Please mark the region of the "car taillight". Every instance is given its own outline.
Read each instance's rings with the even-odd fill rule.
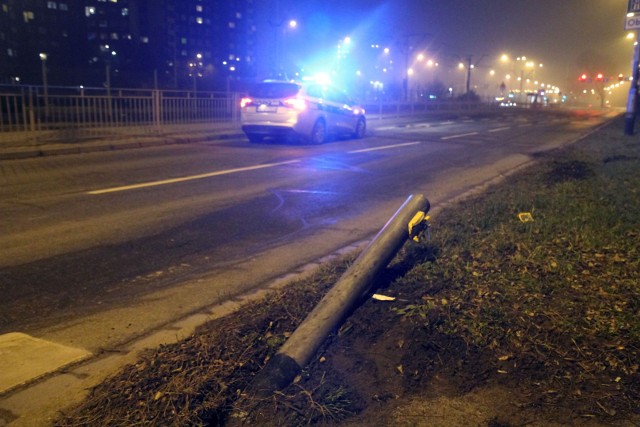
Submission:
[[[284,104],[289,107],[293,108],[299,111],[304,111],[307,107],[306,103],[303,99],[297,98],[289,98],[285,100],[284,99]]]
[[[251,98],[245,97],[243,98],[242,98],[240,103],[241,107],[241,108],[245,108],[247,106],[252,104],[253,102],[253,100]]]

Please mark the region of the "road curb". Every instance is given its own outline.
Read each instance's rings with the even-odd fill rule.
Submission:
[[[241,138],[245,135],[238,132],[204,135],[158,138],[142,140],[132,140],[114,143],[107,141],[103,143],[95,145],[86,145],[80,144],[67,147],[43,147],[10,151],[0,152],[0,160],[20,160],[38,157],[92,153],[106,151],[111,151],[155,147],[165,145],[188,144],[215,141],[220,141]]]

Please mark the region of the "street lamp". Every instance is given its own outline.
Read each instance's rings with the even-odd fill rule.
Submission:
[[[511,63],[511,73],[506,76],[507,80],[511,79],[512,75],[519,76],[515,79],[519,82],[519,101],[522,102],[522,99],[525,87],[524,88],[525,80],[528,84],[533,79],[536,68],[543,68],[544,64],[535,62],[532,59],[525,56],[517,56],[514,62],[506,53],[500,56],[500,61],[504,63]],[[512,68],[514,65],[516,69]]]
[[[283,68],[284,68],[281,63],[281,49],[284,50],[282,45],[284,42],[284,38],[286,30],[297,30],[299,23],[297,20],[293,19],[286,20],[285,18],[281,18],[280,0],[275,0],[275,6],[274,11],[275,19],[269,19],[268,22],[270,26],[274,29],[275,46],[274,59],[275,63],[273,67],[277,78],[279,78]]]
[[[106,44],[100,46],[100,50],[103,56],[105,65],[105,80],[104,85],[106,89],[108,97],[112,96],[111,95],[111,68],[112,60],[114,60],[118,53],[113,49],[112,49],[110,45]]]
[[[42,51],[39,55],[41,62],[42,77],[42,81],[44,93],[45,117],[49,117],[48,96],[48,84],[47,67],[46,62],[48,58],[48,54],[43,52]]]
[[[197,53],[195,57],[195,61],[189,63],[189,72],[193,79],[193,91],[195,96],[197,90],[197,78],[200,74],[201,67],[203,66],[202,59],[202,53]]]

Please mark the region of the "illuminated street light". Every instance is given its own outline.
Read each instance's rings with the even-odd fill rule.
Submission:
[[[526,56],[517,56],[511,65],[516,67],[516,70],[512,70],[514,75],[520,75],[516,79],[519,83],[519,97],[523,97],[524,87],[524,82],[529,83],[533,80],[535,69],[544,67],[544,64],[536,62]],[[503,54],[500,58],[501,62],[508,63],[512,62],[509,58],[507,54]],[[508,81],[512,76],[507,76]]]
[[[282,51],[286,51],[283,45],[285,36],[288,30],[292,31],[297,30],[299,23],[296,19],[288,19],[281,17],[280,0],[275,0],[275,19],[268,21],[274,32],[274,42],[275,51],[273,57],[274,60],[273,65],[273,72],[277,78],[282,77],[284,67],[282,63]]]
[[[203,55],[200,52],[195,55],[196,60],[189,63],[189,71],[193,79],[193,89],[194,95],[197,91],[197,77],[201,75],[201,69],[203,65],[202,60]]]
[[[48,96],[48,84],[47,67],[46,62],[48,58],[47,53],[42,52],[38,55],[41,61],[42,79],[44,94],[45,117],[49,117]]]

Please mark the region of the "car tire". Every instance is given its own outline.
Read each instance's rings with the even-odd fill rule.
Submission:
[[[366,132],[366,121],[364,117],[360,117],[357,122],[355,130],[352,136],[356,139],[361,139],[365,136]]]
[[[251,143],[261,143],[263,140],[263,136],[254,134],[247,134],[247,137]]]
[[[316,145],[322,144],[326,141],[327,135],[327,130],[325,122],[322,120],[317,120],[315,123],[309,136],[309,142]]]

